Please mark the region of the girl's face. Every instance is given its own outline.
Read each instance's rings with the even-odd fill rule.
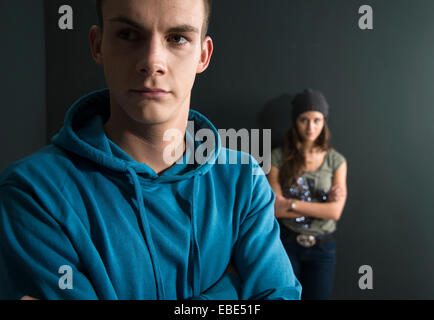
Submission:
[[[324,116],[321,112],[315,111],[309,111],[303,113],[297,118],[296,122],[296,126],[299,134],[303,142],[314,142],[320,135],[324,127],[325,121]]]

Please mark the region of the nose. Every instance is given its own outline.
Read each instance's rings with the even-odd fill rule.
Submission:
[[[144,42],[143,49],[140,54],[140,58],[137,64],[137,72],[147,77],[152,77],[159,76],[163,75],[167,73],[166,59],[165,54],[166,54],[164,45],[159,38],[154,36],[145,41]]]
[[[309,121],[308,123],[308,127],[309,131],[313,131],[314,127],[314,122],[313,121]]]

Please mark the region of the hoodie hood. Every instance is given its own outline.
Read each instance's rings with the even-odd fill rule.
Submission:
[[[133,170],[142,177],[160,182],[169,182],[191,178],[192,176],[203,175],[208,172],[212,165],[216,162],[221,149],[221,141],[217,130],[208,119],[196,111],[190,109],[188,121],[194,121],[194,133],[187,130],[185,136],[187,148],[183,156],[182,162],[179,161],[159,176],[147,165],[136,161],[109,139],[106,135],[103,127],[110,115],[110,98],[108,89],[103,89],[84,96],[75,102],[66,114],[63,128],[52,139],[53,144],[59,147],[96,163],[110,170],[127,173]],[[202,129],[209,129],[214,135],[215,146],[213,150],[208,153],[206,160],[199,164],[194,162],[194,152],[203,142],[195,140],[195,133]]]

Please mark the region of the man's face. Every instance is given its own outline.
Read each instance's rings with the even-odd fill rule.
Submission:
[[[104,25],[103,34],[98,28],[93,27],[90,35],[94,60],[103,66],[107,84],[110,90],[112,108],[120,108],[130,119],[146,124],[155,124],[164,123],[175,119],[188,111],[192,87],[197,73],[202,73],[207,67],[213,50],[211,38],[207,37],[202,41],[201,32],[205,17],[205,10],[203,0],[106,0],[103,7]]]

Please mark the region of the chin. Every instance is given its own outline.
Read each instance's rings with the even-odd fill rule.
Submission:
[[[151,125],[152,124],[159,124],[164,123],[168,121],[172,118],[172,114],[167,110],[163,110],[160,108],[154,108],[147,106],[147,107],[137,111],[134,115],[134,119],[138,122],[145,124]]]
[[[317,139],[317,137],[313,138],[315,137],[305,137],[304,142],[312,143],[316,143],[315,142]]]
[[[123,96],[119,104],[128,118],[129,118],[135,122],[147,125],[156,125],[166,123],[179,116],[182,112],[181,107],[178,101],[172,97],[168,97],[161,99],[148,99],[128,94]]]

